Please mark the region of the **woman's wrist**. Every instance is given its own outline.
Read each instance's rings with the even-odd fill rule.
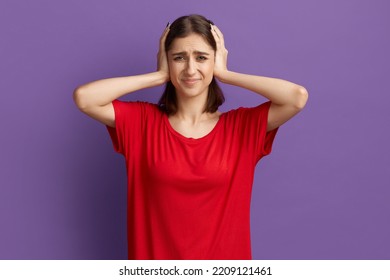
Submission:
[[[165,71],[161,70],[157,70],[159,71],[156,71],[157,79],[161,82],[159,83],[163,84],[169,81],[170,80],[169,73]]]
[[[148,84],[145,86],[146,88],[163,85],[165,83],[169,81],[169,75],[165,71],[157,70],[157,71],[145,74],[145,82]],[[147,77],[149,78],[146,78]]]
[[[225,83],[229,83],[228,80],[229,82],[229,77],[231,73],[229,70],[225,69],[224,70],[216,71],[214,71],[214,77],[220,81],[220,82]]]

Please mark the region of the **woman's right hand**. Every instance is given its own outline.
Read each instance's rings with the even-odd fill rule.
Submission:
[[[170,79],[169,74],[169,70],[167,57],[165,47],[165,40],[169,31],[169,24],[168,24],[160,38],[159,46],[159,50],[157,56],[157,71],[162,74],[165,78],[165,82],[168,82]]]

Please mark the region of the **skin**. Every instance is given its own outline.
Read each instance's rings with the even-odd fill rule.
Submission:
[[[308,92],[304,87],[285,80],[260,76],[239,73],[228,70],[227,65],[228,52],[225,47],[224,36],[217,26],[211,25],[211,29],[218,48],[215,53],[204,39],[195,33],[183,38],[176,38],[167,54],[164,48],[165,37],[169,31],[169,26],[165,29],[160,39],[160,45],[157,57],[158,62],[157,71],[150,73],[135,76],[112,78],[95,81],[76,88],[74,92],[74,100],[79,109],[91,117],[108,126],[115,127],[115,116],[112,101],[126,94],[142,89],[161,85],[171,80],[177,92],[178,102],[178,111],[174,116],[169,116],[169,120],[173,128],[186,137],[199,138],[209,133],[214,127],[218,121],[220,112],[210,113],[203,113],[207,95],[207,90],[213,76],[221,82],[244,88],[263,96],[271,101],[271,105],[268,116],[267,129],[269,131],[278,127],[290,119],[305,107],[308,97]]]
[[[216,124],[219,118],[220,112],[210,113],[203,112],[207,98],[209,86],[213,78],[215,62],[215,50],[199,35],[194,33],[184,38],[179,38],[173,41],[171,48],[167,53],[167,57],[170,79],[175,88],[178,102],[178,110],[175,115],[169,116],[169,120],[173,128],[181,134],[187,137],[195,138],[199,138],[204,136],[210,132]]]

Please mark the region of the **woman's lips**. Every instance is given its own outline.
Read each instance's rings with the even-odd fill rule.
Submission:
[[[201,79],[182,79],[183,83],[187,85],[193,85]]]

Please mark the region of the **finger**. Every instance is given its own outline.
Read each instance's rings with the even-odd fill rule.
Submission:
[[[211,28],[212,32],[212,33],[217,44],[218,45],[222,47],[222,48],[226,47],[224,45],[224,38],[222,33],[218,28],[218,27],[214,25],[213,24]]]
[[[213,36],[218,38],[219,37],[216,31],[215,26],[215,25],[210,24],[210,28],[213,35]]]
[[[160,48],[163,49],[164,49],[165,41],[166,38],[168,33],[169,33],[170,28],[169,21],[168,23],[162,34],[160,38]]]
[[[168,25],[164,30],[160,38],[160,40],[161,40],[166,37],[170,29]]]
[[[215,29],[214,30],[214,26],[210,24],[211,32],[215,41],[218,47],[220,44],[220,39]]]
[[[224,42],[224,38],[223,34],[220,30],[215,24],[213,27],[213,28],[216,34],[221,41]]]
[[[219,37],[223,37],[223,35],[219,28],[215,25],[213,25],[213,28],[216,32]]]

